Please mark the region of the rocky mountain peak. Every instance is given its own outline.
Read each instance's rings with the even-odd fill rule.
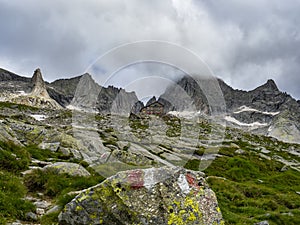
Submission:
[[[16,74],[1,68],[0,69],[0,81],[2,82],[11,81],[15,81],[30,82],[30,78],[20,76]]]
[[[31,94],[31,95],[40,97],[49,98],[51,98],[50,97],[47,91],[45,82],[44,82],[41,71],[39,68],[35,70],[32,78],[33,88]]]
[[[146,104],[146,106],[147,106],[157,101],[156,97],[154,95],[151,99],[150,98]]]
[[[279,91],[279,90],[274,80],[272,79],[268,79],[266,83],[259,87],[254,90],[259,90],[272,91],[274,92]]]
[[[71,105],[77,107],[77,108],[88,109],[94,109],[96,106],[96,102],[101,88],[94,80],[90,74],[86,73],[81,76],[81,77],[76,88],[75,94],[73,99],[71,103]]]

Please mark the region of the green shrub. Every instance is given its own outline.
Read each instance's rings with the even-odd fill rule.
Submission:
[[[184,167],[187,169],[194,170],[194,171],[198,171],[199,169],[200,161],[196,159],[194,159],[187,161],[187,162]]]
[[[59,174],[54,170],[45,170],[47,171],[40,170],[36,170],[29,174],[24,177],[24,181],[25,185],[29,188],[29,190],[33,192],[38,191],[43,191],[46,195],[51,196],[57,196],[64,192],[75,191],[84,189],[95,185],[99,183],[105,179],[98,175],[87,177],[71,176],[67,174]]]
[[[67,156],[64,156],[62,153],[58,152],[52,152],[51,150],[45,149],[41,149],[34,145],[29,145],[31,146],[27,146],[26,149],[30,154],[32,158],[33,158],[44,161],[50,158],[59,159],[67,159],[71,157]]]
[[[23,148],[19,146],[14,145],[13,143],[7,142],[0,142],[0,169],[12,172],[19,172],[27,169],[30,162],[30,156],[28,152]]]
[[[22,199],[25,195],[27,190],[18,177],[8,172],[4,171],[0,171],[0,218],[3,218],[1,223],[0,219],[0,225],[6,218],[13,219],[25,219],[25,213],[35,210],[35,206],[30,202]]]
[[[53,213],[47,214],[43,216],[40,220],[41,225],[57,225],[58,223],[58,218],[59,212],[55,212]]]

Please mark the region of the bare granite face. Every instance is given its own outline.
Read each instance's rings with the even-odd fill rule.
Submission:
[[[46,85],[43,79],[40,69],[38,69],[40,68],[36,69],[34,73],[32,78],[32,82],[34,85],[34,86],[30,94],[30,95],[37,96],[45,98],[50,98],[50,97],[46,89]]]
[[[84,190],[69,203],[65,207],[59,216],[59,223],[62,224],[82,225],[87,224],[107,224],[111,225],[116,224],[150,224],[157,225],[170,224],[182,225],[191,224],[224,224],[221,212],[215,194],[209,187],[204,178],[204,174],[200,172],[189,171],[179,167],[164,167],[158,168],[132,170],[120,172],[101,183],[88,189]]]

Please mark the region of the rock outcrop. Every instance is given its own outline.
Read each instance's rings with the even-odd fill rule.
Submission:
[[[77,76],[72,78],[64,79],[59,79],[54,81],[47,85],[47,90],[51,98],[55,99],[59,104],[65,107],[69,105],[74,97],[77,86],[80,80],[83,75],[81,76]]]
[[[90,74],[84,74],[81,78],[77,86],[75,94],[73,99],[69,107],[72,108],[82,109],[86,111],[91,111],[103,113],[108,114],[112,114],[129,115],[133,106],[139,100],[134,92],[126,92],[124,89],[111,86],[106,87],[102,87],[96,83]]]
[[[159,97],[158,101],[162,103],[167,111],[202,111],[205,113],[209,113],[209,107],[207,99],[205,95],[195,80],[191,77],[185,76],[174,85],[169,86],[163,94]]]
[[[20,76],[16,74],[0,68],[0,101],[10,101],[11,97],[15,95],[16,94],[25,94],[30,93],[30,92],[32,88],[31,79],[26,77]]]
[[[162,168],[154,168],[142,170],[134,170],[121,172],[99,184],[83,191],[69,203],[65,207],[59,216],[59,220],[60,224],[71,224],[75,225],[94,224],[104,224],[117,225],[126,224],[130,225],[135,224],[147,224],[151,225],[164,224],[180,224],[184,225],[193,224],[224,224],[215,194],[208,186],[204,178],[204,174],[200,172],[197,173],[180,168],[174,168],[164,167]]]
[[[139,101],[137,101],[133,106],[131,110],[131,113],[135,114],[139,114],[141,110],[144,106],[143,102]]]
[[[49,165],[46,166],[42,169],[45,170],[53,170],[57,172],[59,174],[67,173],[68,174],[71,176],[89,176],[91,175],[84,167],[80,165],[75,163],[63,162],[56,162],[56,163]]]
[[[40,69],[38,69],[40,68],[36,69],[31,80],[31,83],[33,87],[31,92],[27,94],[17,95],[11,99],[11,101],[18,104],[22,104],[35,107],[42,108],[56,109],[60,109],[62,108],[55,100],[50,97],[47,91],[45,82],[44,82]]]
[[[69,107],[73,107],[79,109],[91,111],[95,111],[96,109],[96,105],[99,93],[100,93],[101,87],[95,82],[90,74],[86,73],[87,74],[82,75],[77,85],[74,97]]]
[[[32,80],[33,85],[34,85],[32,90],[30,94],[30,95],[35,96],[42,97],[47,99],[51,98],[50,97],[46,89],[46,85],[43,79],[40,69],[36,69],[33,75]]]
[[[146,106],[148,106],[157,101],[156,97],[154,96],[148,100],[146,104]]]

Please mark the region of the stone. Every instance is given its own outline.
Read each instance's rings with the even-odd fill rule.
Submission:
[[[45,210],[41,208],[36,208],[36,213],[39,215],[44,215],[45,214]]]
[[[37,221],[38,219],[38,218],[36,214],[32,212],[28,212],[28,214],[27,212],[25,216],[27,220],[33,221]]]
[[[136,153],[129,151],[114,150],[112,153],[112,156],[116,159],[124,163],[132,165],[141,166],[149,166],[153,164],[153,160],[148,157],[146,157],[142,154],[140,153]]]
[[[38,167],[42,167],[53,164],[51,162],[41,161],[36,159],[32,159],[31,161],[31,165],[34,165]]]
[[[269,225],[268,221],[262,221],[260,222],[253,224],[255,225]]]
[[[43,200],[41,201],[34,202],[34,205],[38,208],[46,209],[52,204],[46,201]]]
[[[74,158],[77,159],[82,159],[82,155],[79,153],[81,152],[75,149],[71,148],[70,150],[73,155]]]
[[[10,225],[21,225],[23,224],[17,221],[14,222]]]
[[[42,197],[45,195],[41,192],[37,192],[37,196],[41,198]]]
[[[43,168],[45,170],[52,169],[56,170],[58,174],[66,173],[72,176],[90,176],[90,174],[84,167],[80,165],[75,163],[62,162],[58,162],[51,165],[49,165]]]
[[[58,151],[60,152],[65,156],[70,156],[71,154],[71,150],[68,148],[60,147]]]
[[[231,148],[238,149],[241,147],[234,143],[231,143],[230,146]]]
[[[118,141],[117,144],[121,150],[127,150],[130,146],[130,142],[122,141]]]
[[[163,168],[140,169],[120,172],[101,183],[88,189],[84,190],[69,203],[65,207],[59,215],[59,224],[66,224],[81,225],[90,224],[108,224],[113,225],[130,224],[188,224],[224,224],[221,212],[215,194],[209,187],[204,178],[204,174],[200,172],[189,171],[179,167],[161,167]]]
[[[60,142],[56,142],[48,143],[43,142],[39,144],[38,147],[42,149],[47,149],[53,152],[56,152],[58,149],[60,145]]]
[[[50,209],[47,211],[46,210],[46,214],[49,214],[58,212],[63,208],[60,206],[56,205],[54,206]]]
[[[265,154],[269,154],[270,152],[270,151],[264,148],[262,148],[261,151],[261,153]]]
[[[244,150],[240,149],[239,149],[234,152],[237,154],[244,154],[246,152]]]
[[[183,160],[179,157],[173,154],[166,152],[165,152],[161,154],[162,157],[169,161],[181,161]]]
[[[279,171],[283,172],[287,171],[289,168],[289,166],[285,165],[281,168],[281,170]]]

